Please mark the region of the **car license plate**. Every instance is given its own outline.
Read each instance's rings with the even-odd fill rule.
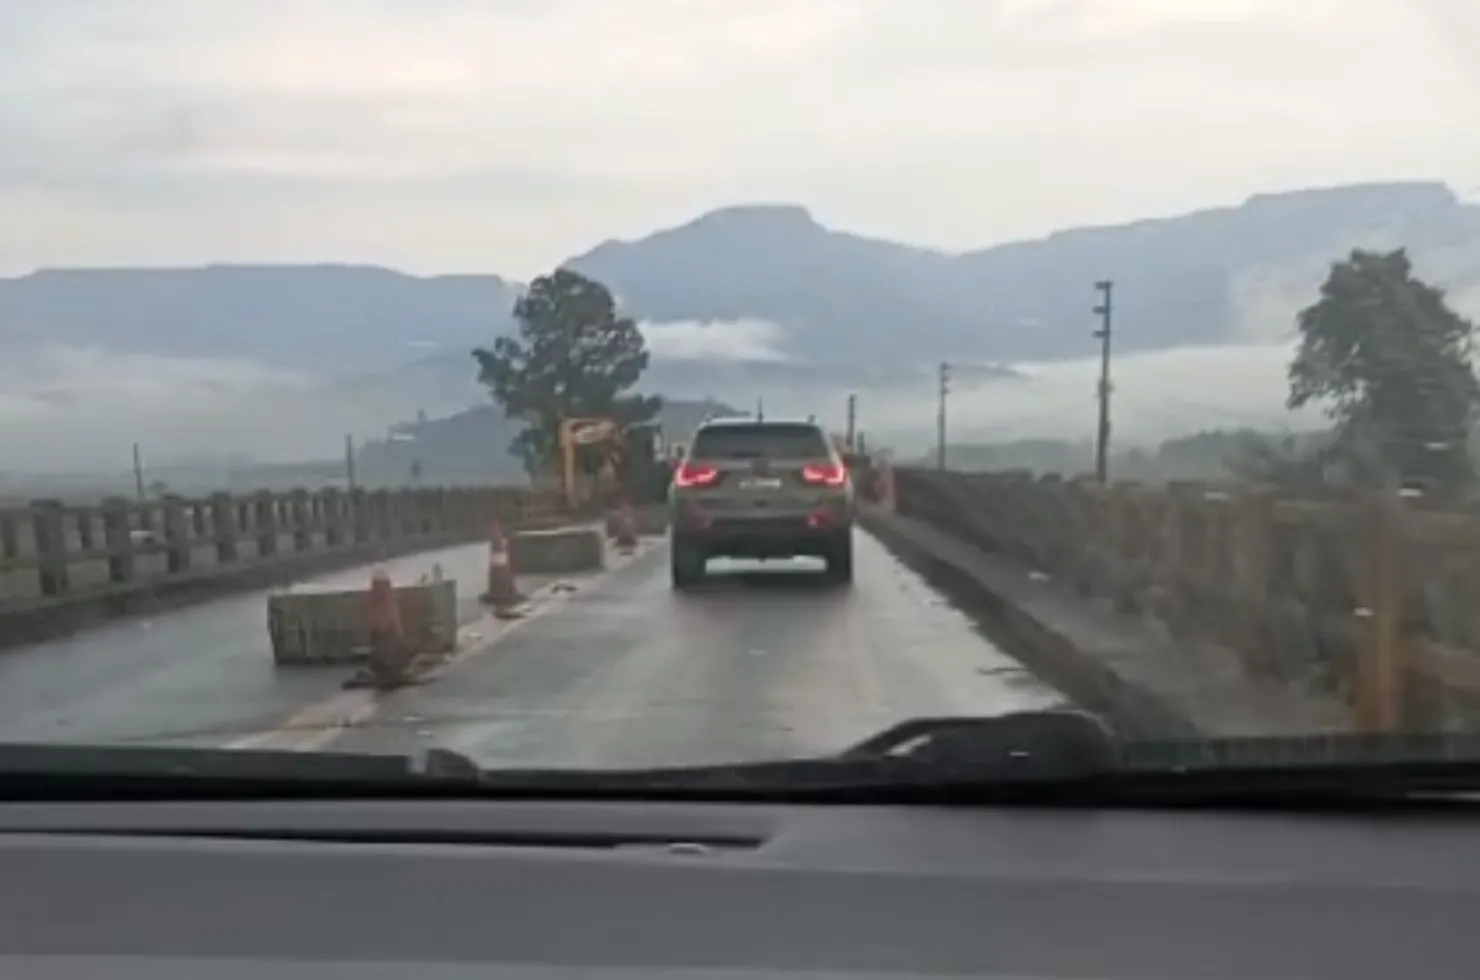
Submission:
[[[781,482],[779,478],[748,478],[741,481],[742,488],[749,489],[777,489],[781,486]]]

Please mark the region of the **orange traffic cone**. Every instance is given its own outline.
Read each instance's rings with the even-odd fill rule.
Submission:
[[[495,614],[501,618],[517,618],[516,607],[525,601],[525,597],[519,593],[514,578],[513,570],[502,525],[495,520],[490,531],[489,552],[486,590],[480,598],[482,603],[493,607]]]
[[[623,554],[631,554],[636,548],[638,543],[635,516],[629,503],[624,502],[617,513],[616,528],[614,537],[618,550]]]

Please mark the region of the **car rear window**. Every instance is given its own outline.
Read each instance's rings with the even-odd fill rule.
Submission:
[[[826,436],[818,427],[806,424],[761,423],[744,426],[720,426],[702,429],[696,433],[690,453],[693,458],[714,459],[737,458],[814,459],[830,456],[830,451]]]

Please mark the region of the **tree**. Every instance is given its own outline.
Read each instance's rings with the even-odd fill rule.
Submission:
[[[1331,444],[1302,445],[1295,437],[1287,435],[1281,439],[1247,443],[1238,447],[1228,458],[1227,463],[1234,476],[1245,481],[1275,487],[1302,497],[1318,497],[1331,491],[1334,482],[1332,476],[1340,471],[1340,461],[1333,458]]]
[[[1330,453],[1358,483],[1366,485],[1419,484],[1451,493],[1465,489],[1474,479],[1468,449],[1469,435],[1480,412],[1480,386],[1471,367],[1472,324],[1448,307],[1442,291],[1415,278],[1405,249],[1385,253],[1357,250],[1333,265],[1315,303],[1298,313],[1299,347],[1290,364],[1288,406],[1293,410],[1321,400],[1335,425]]]
[[[571,417],[611,417],[623,425],[651,419],[661,408],[661,399],[628,394],[650,363],[644,339],[632,319],[618,315],[612,295],[604,285],[565,268],[535,279],[512,311],[518,325],[517,336],[497,338],[491,350],[479,348],[472,353],[479,366],[479,378],[509,418],[523,421],[526,426],[508,447],[532,477],[548,471],[557,458],[559,421]],[[582,466],[588,469],[595,465],[592,454],[583,454]]]

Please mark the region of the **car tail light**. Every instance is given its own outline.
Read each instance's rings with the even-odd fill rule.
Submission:
[[[675,472],[674,479],[675,485],[680,488],[699,487],[711,485],[718,480],[719,472],[715,467],[705,466],[698,466],[688,463],[683,463],[678,466]]]
[[[830,464],[810,464],[803,467],[802,472],[802,478],[807,484],[835,487],[841,487],[847,482],[848,474],[846,467],[841,464],[828,463]]]

